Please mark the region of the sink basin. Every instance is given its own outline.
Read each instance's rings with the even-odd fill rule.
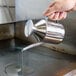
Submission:
[[[5,75],[9,76],[11,73],[11,76],[23,76],[21,75],[26,76],[62,76],[66,74],[72,70],[76,69],[76,56],[74,55],[65,54],[51,50],[51,49],[41,45],[33,48],[26,51],[24,51],[23,56],[23,64],[21,63],[22,59],[20,58],[22,58],[21,51],[22,48],[27,46],[28,44],[29,46],[29,42],[23,43],[21,40],[17,39],[9,39],[11,40],[6,40],[0,41],[1,45],[0,43],[0,76],[7,76]],[[22,67],[23,71],[21,74],[21,68],[20,70],[21,65],[23,65]],[[16,66],[17,64],[19,66]],[[4,43],[5,41],[5,45]],[[16,67],[16,70],[15,68]]]

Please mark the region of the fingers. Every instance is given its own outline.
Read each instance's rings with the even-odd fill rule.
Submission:
[[[45,16],[49,16],[51,13],[55,12],[54,8],[55,9],[54,5],[53,7],[47,9],[44,13]]]
[[[53,13],[47,17],[51,20],[61,20],[66,18],[67,16],[67,12],[55,12],[57,13]]]
[[[55,12],[57,13],[54,13],[48,16],[49,19],[54,20],[58,20],[59,14],[60,13]]]
[[[54,6],[56,2],[51,2],[48,7],[50,7]]]
[[[46,16],[48,16],[52,13],[57,11],[58,9],[57,3],[55,2],[49,5],[49,6],[43,14]]]
[[[67,16],[67,12],[61,12],[59,16],[59,20],[65,19]]]
[[[56,1],[56,2],[51,3],[43,14],[46,16],[48,16],[52,13],[59,11],[62,11],[62,4],[61,3]]]
[[[67,12],[66,11],[63,11],[62,7],[63,8],[63,5],[61,1],[59,2],[59,1],[56,1],[50,4],[46,11],[43,13],[44,14],[44,16],[47,16],[49,19],[51,19],[51,20],[62,20],[62,19],[65,19],[67,17]],[[60,3],[61,2],[61,3]]]

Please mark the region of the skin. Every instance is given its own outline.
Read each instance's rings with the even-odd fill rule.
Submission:
[[[44,16],[46,16],[51,20],[61,20],[66,18],[68,13],[68,12],[75,11],[76,11],[76,0],[56,0],[52,2],[51,2],[46,10],[45,9]]]

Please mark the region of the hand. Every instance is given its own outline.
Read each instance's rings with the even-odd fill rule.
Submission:
[[[55,0],[54,2],[49,5],[47,9],[44,13],[44,16],[47,16],[49,19],[54,20],[58,20],[65,19],[67,17],[67,13],[71,11],[75,11],[76,9],[76,0]]]

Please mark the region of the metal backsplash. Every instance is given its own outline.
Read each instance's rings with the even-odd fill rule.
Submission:
[[[3,24],[5,25],[0,25],[0,40],[9,39],[14,37],[14,25],[12,24]]]

